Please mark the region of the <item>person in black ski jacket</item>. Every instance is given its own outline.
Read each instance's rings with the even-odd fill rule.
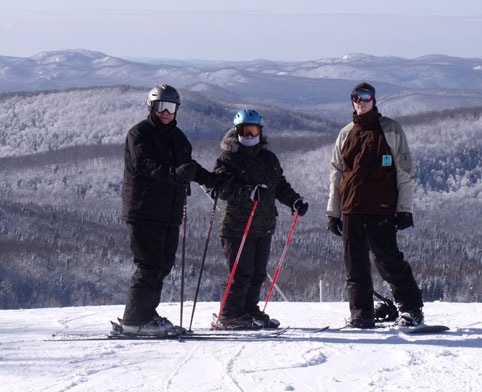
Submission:
[[[371,274],[369,251],[373,253],[374,263],[383,279],[388,282],[400,314],[397,320],[398,325],[417,325],[423,321],[422,297],[409,264],[398,247],[396,237],[397,230],[402,230],[413,226],[412,207],[414,177],[410,152],[405,134],[401,126],[395,121],[380,114],[376,106],[375,88],[367,83],[360,83],[352,90],[351,99],[354,110],[353,121],[341,130],[337,139],[331,160],[330,193],[326,214],[328,218],[328,229],[336,235],[342,236],[344,248],[344,259],[351,316],[347,325],[356,328],[370,328],[374,326],[373,284]]]
[[[170,85],[162,84],[153,88],[148,95],[147,103],[149,114],[147,118],[135,125],[128,131],[125,143],[124,156],[125,163],[122,196],[122,217],[127,223],[131,249],[136,267],[128,292],[122,323],[122,332],[140,334],[162,334],[174,327],[166,318],[158,316],[156,309],[159,304],[164,279],[170,272],[174,264],[179,237],[179,227],[182,222],[184,205],[190,181],[193,180],[210,188],[215,188],[223,177],[207,171],[191,158],[192,146],[183,132],[177,127],[176,114],[181,102],[177,90]]]
[[[309,205],[292,188],[285,178],[279,161],[275,154],[268,149],[267,137],[262,134],[263,121],[259,113],[250,109],[245,109],[238,112],[234,119],[234,127],[228,131],[221,142],[222,151],[215,164],[215,172],[226,175],[230,180],[219,187],[219,196],[222,201],[220,234],[222,245],[230,271],[232,270],[253,205],[254,199],[259,201],[249,230],[225,304],[220,317],[218,326],[245,328],[253,327],[253,321],[260,322],[266,326],[270,324],[270,317],[259,309],[258,305],[262,285],[267,276],[266,269],[270,252],[271,238],[275,231],[277,211],[275,204],[275,199],[290,207],[293,211],[297,210],[300,216],[306,213]]]

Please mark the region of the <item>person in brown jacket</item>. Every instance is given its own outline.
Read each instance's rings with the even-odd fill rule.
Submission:
[[[330,195],[327,208],[328,230],[343,238],[344,258],[351,316],[348,320],[348,326],[356,328],[374,328],[373,284],[371,274],[369,251],[373,254],[374,263],[382,278],[388,282],[399,311],[398,325],[419,325],[423,320],[421,292],[417,285],[410,266],[398,248],[396,232],[413,226],[412,205],[414,176],[410,151],[404,131],[397,122],[380,114],[376,106],[375,88],[367,83],[361,83],[355,86],[351,94],[351,99],[354,110],[353,121],[341,130],[337,139],[331,160],[330,183]]]

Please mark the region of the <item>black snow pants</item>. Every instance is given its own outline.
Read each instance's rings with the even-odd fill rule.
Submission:
[[[245,242],[236,270],[225,305],[223,309],[222,316],[228,318],[237,317],[245,313],[257,312],[261,288],[267,276],[266,270],[270,254],[271,236],[257,237],[247,235]],[[242,238],[240,237],[221,237],[221,242],[230,271],[232,271]],[[224,295],[224,289],[221,294]]]
[[[179,226],[175,225],[171,226],[148,222],[127,222],[130,240],[130,246],[136,267],[132,277],[128,293],[123,319],[125,325],[141,325],[151,320],[156,313],[156,309],[160,302],[163,280],[170,272],[174,264],[179,238]]]
[[[405,261],[403,253],[399,251],[396,239],[396,229],[394,217],[369,214],[352,214],[343,216],[343,227],[344,261],[346,271],[350,310],[352,317],[369,318],[374,318],[373,288],[369,252],[372,251],[374,263],[382,278],[389,283],[394,300],[398,305],[400,311],[408,311],[423,307],[421,292],[415,280],[409,263]]]

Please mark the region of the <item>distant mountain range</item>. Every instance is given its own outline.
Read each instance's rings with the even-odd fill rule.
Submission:
[[[267,78],[301,78],[331,80],[348,80],[352,81],[365,80],[406,88],[420,88],[482,89],[482,58],[469,59],[437,55],[431,55],[413,59],[394,57],[379,57],[362,54],[351,54],[335,59],[324,59],[313,61],[287,62],[260,60],[240,62],[218,61],[184,61],[162,60],[146,62],[131,61],[110,56],[104,53],[86,50],[64,50],[62,51],[44,52],[28,58],[21,58],[0,56],[0,91],[32,90],[103,85],[129,84],[136,86],[151,86],[153,82],[167,76],[172,82],[180,87],[189,88],[201,84],[210,84],[229,89],[256,77]]]
[[[350,107],[347,96],[354,84],[362,80],[374,83],[377,88],[378,97],[386,100],[385,113],[401,115],[437,109],[473,106],[482,101],[482,58],[471,59],[434,55],[411,59],[395,57],[378,57],[361,54],[350,54],[338,59],[324,59],[313,61],[287,62],[260,60],[241,62],[152,60],[147,62],[131,61],[88,50],[65,50],[61,51],[44,52],[28,58],[0,56],[0,92],[7,92],[64,89],[74,87],[125,85],[148,88],[162,82],[171,84],[179,88],[189,90],[235,102],[258,102],[296,109],[340,121]],[[408,105],[411,110],[405,111],[399,107]]]

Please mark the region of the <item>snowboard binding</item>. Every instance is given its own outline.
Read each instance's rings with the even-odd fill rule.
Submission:
[[[395,321],[399,315],[397,308],[392,300],[381,295],[375,291],[374,292],[375,296],[383,302],[379,302],[375,305],[374,312],[374,317],[376,322],[386,322]]]

